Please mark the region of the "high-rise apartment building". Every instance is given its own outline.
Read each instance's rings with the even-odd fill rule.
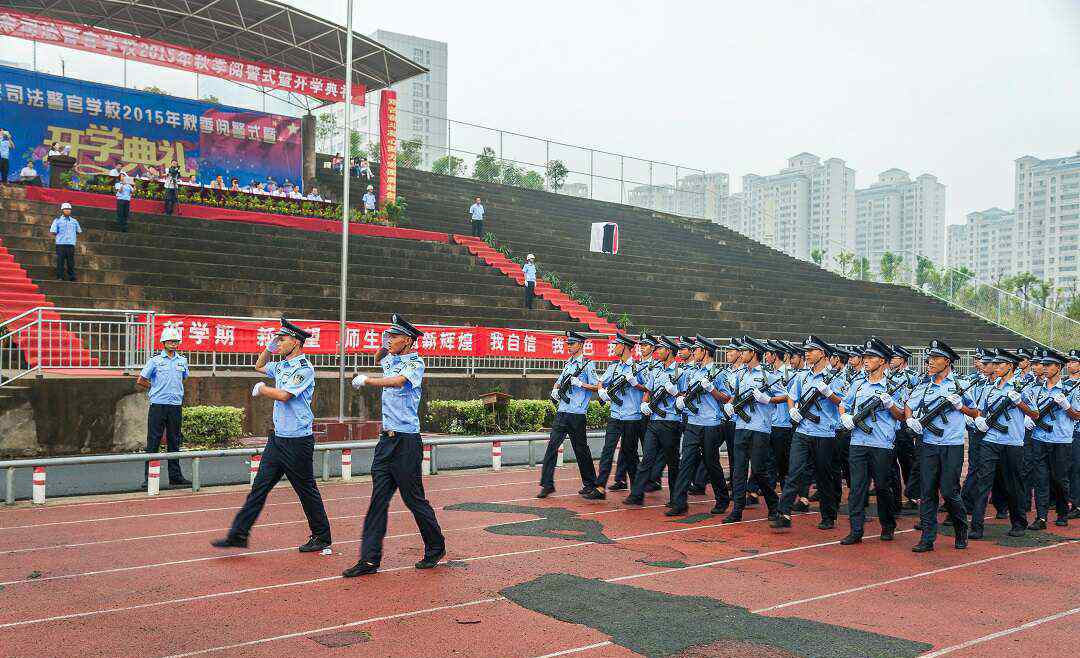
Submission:
[[[1080,150],[1073,156],[1043,160],[1027,155],[1016,160],[1015,193],[1016,236],[1013,268],[1015,272],[1029,272],[1047,281],[1055,288],[1069,288],[1077,283],[1078,249],[1080,245]]]
[[[856,216],[854,254],[868,259],[874,272],[879,269],[882,253],[892,252],[908,263],[914,262],[917,254],[939,264],[944,262],[945,246],[946,187],[932,174],[922,174],[913,181],[905,170],[893,168],[879,174],[878,182],[865,189],[857,190],[855,196]]]
[[[948,226],[947,249],[945,263],[952,268],[965,267],[974,272],[976,281],[983,284],[994,284],[1015,273],[1013,268],[1016,227],[1015,213],[994,207],[983,211],[968,213],[965,224]]]

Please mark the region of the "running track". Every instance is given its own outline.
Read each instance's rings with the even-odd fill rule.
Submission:
[[[360,528],[371,485],[365,480],[321,486],[335,538],[334,555],[300,555],[294,550],[309,534],[300,508],[287,484],[273,491],[247,550],[217,551],[207,542],[223,534],[247,490],[242,486],[202,492],[52,502],[45,508],[18,507],[0,510],[0,656],[306,656],[625,657],[641,655],[595,627],[558,619],[506,599],[503,590],[553,573],[682,597],[709,597],[759,616],[799,618],[925,644],[924,656],[1074,656],[1080,632],[1080,527],[1051,528],[1055,541],[1008,547],[993,541],[972,541],[967,551],[953,550],[951,537],[940,536],[934,553],[918,556],[908,550],[918,539],[906,516],[893,543],[878,542],[876,520],[869,520],[864,544],[845,548],[835,543],[848,531],[845,515],[834,532],[816,530],[817,515],[797,516],[791,532],[769,530],[763,506],[748,508],[743,523],[724,526],[708,514],[688,524],[663,517],[663,494],[649,494],[645,509],[621,507],[622,492],[613,492],[607,501],[586,501],[575,495],[580,485],[573,466],[559,470],[556,497],[534,500],[538,471],[526,468],[450,473],[426,478],[426,486],[447,538],[449,564],[424,573],[412,568],[422,549],[411,515],[395,499],[381,574],[347,581],[337,575],[356,561]],[[602,535],[602,543],[586,533],[544,534],[539,514],[510,507],[555,508]],[[746,644],[720,642],[693,656],[789,656]],[[502,511],[442,508],[465,503],[497,503]],[[712,501],[692,496],[691,515],[706,512]]]

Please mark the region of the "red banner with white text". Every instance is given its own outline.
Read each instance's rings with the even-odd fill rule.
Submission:
[[[333,102],[344,102],[344,80],[324,77],[187,48],[151,39],[147,39],[56,19],[4,9],[0,14],[0,34],[135,61],[142,62],[288,92]],[[353,84],[352,104],[363,105],[366,91],[364,84]]]
[[[396,175],[398,147],[397,142],[397,100],[396,93],[392,90],[385,90],[381,92],[380,111],[380,163],[379,207],[384,206],[386,202],[393,202],[396,198]]]
[[[451,356],[561,359],[569,357],[564,334],[500,328],[421,326],[417,326],[425,334],[418,340],[418,351],[421,356]],[[157,314],[155,318],[155,346],[160,342],[161,332],[167,327],[178,329],[182,338],[179,350],[191,352],[256,353],[264,349],[280,326],[277,320],[252,320],[190,315],[173,315]],[[311,333],[312,337],[305,344],[304,351],[311,354],[336,354],[339,350],[339,323],[331,321],[295,321],[296,325]],[[345,345],[347,353],[375,353],[382,344],[382,333],[389,324],[349,322],[346,329]],[[611,360],[614,342],[605,338],[595,338],[585,342],[585,355],[592,360]]]

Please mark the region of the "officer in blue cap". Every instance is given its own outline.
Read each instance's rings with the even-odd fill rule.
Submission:
[[[601,402],[610,404],[610,413],[605,435],[605,441],[599,461],[599,470],[596,480],[596,489],[600,496],[606,496],[605,490],[615,454],[616,445],[620,445],[619,462],[625,465],[625,472],[632,481],[636,476],[639,459],[638,448],[640,441],[638,434],[641,417],[640,407],[644,391],[632,358],[632,352],[637,343],[631,338],[617,332],[613,348],[616,361],[612,362],[600,377],[600,386],[597,393]],[[617,385],[621,388],[613,397],[608,388]]]
[[[894,449],[897,461],[893,482],[896,504],[909,509],[918,509],[920,492],[919,463],[916,438],[902,422],[898,429]],[[898,344],[890,346],[893,356],[889,363],[889,380],[905,402],[919,382],[919,374],[909,366],[914,358],[910,351]]]
[[[579,494],[588,499],[602,499],[605,495],[596,489],[596,473],[586,435],[586,414],[591,395],[599,389],[593,362],[584,358],[583,350],[586,338],[577,332],[567,330],[565,338],[570,357],[566,362],[551,392],[552,401],[557,401],[557,412],[553,422],[543,463],[540,482],[541,489],[536,498],[546,498],[555,491],[554,476],[559,448],[568,437],[572,446],[583,485]],[[566,388],[566,398],[561,397],[561,388]]]
[[[983,399],[996,377],[994,373],[995,366],[993,362],[995,354],[995,350],[977,347],[974,363],[975,371],[969,377],[975,386],[968,392],[980,407]],[[979,458],[979,452],[982,442],[981,432],[970,431],[975,426],[972,421],[969,425],[969,437],[966,474],[961,487],[961,498],[967,510],[973,510]],[[995,509],[997,519],[1008,519],[1007,502],[1003,479],[999,476],[995,478],[991,493],[990,502]]]
[[[1068,516],[1069,519],[1080,519],[1080,421],[1074,427],[1073,437],[1070,456],[1070,487],[1071,509]],[[1076,385],[1080,378],[1080,348],[1069,351],[1066,369],[1069,385]]]
[[[331,546],[331,529],[314,476],[313,465],[314,438],[312,429],[313,417],[311,406],[315,383],[315,371],[303,352],[303,344],[312,335],[282,317],[281,327],[257,359],[255,370],[275,380],[273,388],[260,381],[252,388],[252,396],[272,399],[274,431],[268,438],[254,482],[243,506],[236,516],[227,537],[212,542],[213,547],[247,547],[250,530],[262,510],[266,497],[283,476],[287,478],[300,499],[311,533],[309,541],[298,548],[302,552],[317,552]],[[277,354],[281,360],[270,361]]]
[[[372,488],[370,503],[364,522],[359,562],[342,573],[346,578],[376,573],[381,562],[383,543],[387,527],[388,508],[395,490],[399,490],[403,501],[415,519],[425,546],[423,558],[414,565],[418,570],[435,568],[445,554],[445,540],[431,505],[425,496],[421,470],[423,448],[419,424],[418,409],[422,393],[424,362],[416,351],[416,340],[424,334],[398,315],[394,315],[388,333],[387,355],[379,362],[383,372],[381,378],[358,373],[351,383],[356,390],[365,386],[382,388],[382,431],[374,453],[371,470]]]
[[[685,390],[685,378],[674,357],[679,345],[669,337],[661,336],[657,340],[657,347],[654,353],[661,364],[646,382],[647,389],[641,408],[643,414],[652,415],[646,433],[644,459],[639,471],[642,475],[633,482],[630,495],[624,500],[624,504],[640,506],[644,504],[644,495],[649,474],[658,472],[654,467],[660,462],[666,463],[668,471],[668,481],[669,495],[674,489],[679,475],[678,452],[681,415],[676,406],[676,399],[679,393]]]
[[[1041,530],[1046,528],[1049,506],[1052,496],[1057,516],[1055,526],[1068,526],[1070,483],[1069,472],[1074,428],[1080,417],[1080,393],[1077,389],[1077,382],[1066,383],[1063,376],[1067,358],[1054,350],[1048,348],[1042,351],[1041,362],[1044,373],[1044,381],[1033,388],[1033,400],[1039,412],[1038,423],[1032,432],[1033,444],[1033,477],[1035,493],[1036,517],[1028,529]]]
[[[656,343],[655,338],[643,332],[638,340],[638,349],[640,356],[638,367],[639,390],[644,390],[644,383],[655,368],[657,362],[652,356]],[[629,464],[624,460],[620,451],[617,462],[611,491],[628,490],[627,477]],[[643,454],[643,444],[645,432],[649,421],[649,415],[642,414],[637,426],[638,446],[637,454],[639,461],[635,464],[635,468],[640,465],[640,458]]]

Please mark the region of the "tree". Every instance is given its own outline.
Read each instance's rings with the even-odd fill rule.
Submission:
[[[502,164],[501,182],[506,185],[511,186],[522,186],[522,182],[524,174],[522,170],[512,163],[507,162]]]
[[[862,280],[870,280],[871,276],[870,265],[867,257],[858,258],[855,264],[855,275]]]
[[[495,156],[494,150],[489,147],[484,147],[481,154],[477,156],[473,169],[473,178],[479,181],[490,182],[495,182],[500,176],[502,168]]]
[[[366,152],[361,148],[360,142],[361,138],[359,133],[353,133],[357,136],[355,139],[355,148],[351,148],[352,157],[360,157],[362,158],[366,156],[369,161],[374,162],[380,162],[381,158],[381,147],[380,142],[376,141],[369,142]]]
[[[325,113],[318,115],[316,120],[315,133],[316,139],[321,142],[325,142],[331,140],[337,133],[339,129],[338,121],[336,115],[332,113]]]
[[[443,175],[459,177],[463,175],[465,171],[465,165],[463,160],[455,156],[444,156],[434,161],[432,167],[432,173]]]
[[[221,102],[218,96],[211,94],[209,94],[202,97],[202,100],[215,104],[220,104]]]
[[[814,263],[818,265],[819,267],[823,267],[823,262],[825,258],[826,254],[823,250],[819,249],[814,249],[811,254],[811,257]]]
[[[559,160],[550,160],[546,166],[546,175],[552,191],[557,192],[561,189],[569,171],[565,164]]]
[[[144,91],[151,93],[164,95],[168,95],[168,92],[161,88],[153,85],[151,85],[143,88]]]
[[[407,168],[416,169],[420,167],[422,163],[423,142],[421,138],[417,137],[412,139],[401,141],[398,146],[397,162],[398,168]]]
[[[900,276],[902,267],[903,257],[894,253],[886,251],[881,257],[880,268],[882,280],[887,283],[894,283]]]
[[[521,186],[528,189],[543,190],[545,181],[543,176],[538,172],[533,170],[529,170],[523,176],[520,183]]]
[[[917,260],[916,269],[916,286],[921,288],[926,285],[930,285],[931,287],[936,289],[940,283],[940,277],[932,261],[922,256],[916,256]]]
[[[856,268],[855,255],[848,252],[842,252],[834,257],[834,258],[839,266],[841,274],[846,277],[851,277],[854,273]]]
[[[964,288],[974,277],[976,274],[966,267],[962,267],[958,269],[950,268],[941,274],[941,293],[956,297],[962,292]]]
[[[1006,290],[1013,292],[1026,301],[1033,301],[1039,303],[1044,303],[1049,294],[1050,289],[1050,285],[1029,272],[1024,272],[1011,277],[1004,279],[1002,283]]]

